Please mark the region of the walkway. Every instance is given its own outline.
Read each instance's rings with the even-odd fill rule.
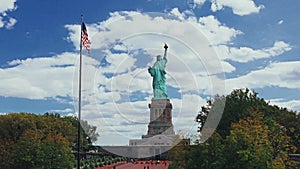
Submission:
[[[145,161],[136,161],[138,162],[130,163],[132,162],[122,164],[118,164],[118,165],[114,167],[113,165],[97,168],[97,169],[167,169],[169,165],[169,162],[167,161],[163,161],[158,164],[154,163],[153,164],[147,163],[147,165]]]

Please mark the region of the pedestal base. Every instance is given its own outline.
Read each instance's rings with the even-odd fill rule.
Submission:
[[[160,135],[173,136],[175,133],[173,128],[172,119],[172,104],[171,104],[169,99],[160,99],[158,100],[152,100],[150,105],[149,103],[148,107],[150,108],[150,122],[149,122],[147,135],[143,135],[142,138],[147,138],[152,137],[156,135]]]
[[[133,139],[129,140],[129,145],[131,146],[144,147],[151,147],[151,150],[156,148],[160,146],[164,146],[169,147],[163,151],[167,151],[170,148],[178,143],[178,140],[179,136],[176,137],[173,126],[172,121],[172,104],[171,104],[169,99],[152,99],[150,104],[148,106],[150,109],[150,121],[148,125],[148,131],[146,135],[142,135],[142,139]]]

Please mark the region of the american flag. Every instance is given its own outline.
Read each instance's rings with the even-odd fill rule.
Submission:
[[[82,22],[81,29],[81,38],[82,44],[86,49],[89,55],[90,53],[90,47],[91,43],[89,39],[88,40],[88,35],[86,27],[84,23],[85,22]]]

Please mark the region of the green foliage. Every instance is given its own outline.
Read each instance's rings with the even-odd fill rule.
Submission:
[[[15,167],[18,168],[25,167],[23,168],[29,169],[34,168],[32,169],[38,168],[40,161],[36,160],[36,158],[41,159],[42,152],[41,151],[41,134],[30,129],[26,129],[17,141],[15,145],[14,151],[10,152],[14,155],[13,159],[15,159]]]
[[[203,144],[199,144],[193,145],[187,144],[187,139],[183,139],[180,143],[171,149],[168,153],[168,159],[172,161],[172,162],[169,167],[169,169],[177,169],[181,168],[190,169],[222,169],[224,165],[224,158],[222,154],[223,152],[223,146],[222,139],[219,134],[215,133]]]
[[[43,159],[47,158],[51,159],[46,161],[44,162],[46,163],[42,163],[42,166],[49,166],[49,169],[52,168],[64,168],[72,166],[72,164],[74,157],[72,153],[71,152],[71,148],[67,139],[60,134],[52,133],[50,135],[49,133],[45,140],[43,140],[42,149],[43,152],[47,152],[43,155],[47,155],[41,158]]]
[[[224,160],[223,151],[224,147],[222,141],[222,139],[218,133],[214,133],[205,143],[192,146],[191,145],[191,150],[189,154],[191,160],[190,160],[188,165],[190,169],[222,169],[224,164]]]
[[[169,169],[186,168],[186,166],[189,156],[188,157],[189,149],[190,149],[189,145],[185,145],[186,142],[183,138],[180,143],[171,149],[168,154],[168,159],[172,161],[171,166],[170,164]]]
[[[235,169],[241,168],[250,169],[254,168],[261,169],[265,169],[269,167],[269,165],[272,161],[272,156],[273,148],[270,142],[269,137],[269,133],[268,126],[263,123],[263,118],[262,114],[258,112],[254,112],[252,116],[242,119],[238,122],[232,124],[232,129],[226,139],[226,146],[225,151],[229,152],[227,156],[227,164],[230,163],[231,165],[225,168],[237,168]],[[233,157],[236,160],[232,161]]]
[[[249,89],[236,89],[238,90],[234,90],[231,94],[226,96],[225,108],[224,109],[221,121],[220,122],[217,129],[221,136],[224,138],[230,133],[231,127],[231,123],[236,122],[237,122],[242,118],[249,116],[251,114],[251,110],[256,109],[257,109],[262,112],[263,112],[268,105],[263,99],[257,97],[258,93],[250,91]]]
[[[7,169],[11,168],[12,164],[13,166],[14,161],[12,160],[13,158],[13,153],[12,153],[14,149],[15,144],[14,143],[12,140],[6,139],[1,139],[0,142],[0,163],[1,167]]]
[[[97,141],[97,139],[99,136],[99,135],[96,131],[96,126],[93,126],[89,125],[87,121],[86,120],[82,120],[81,123],[82,128],[84,131],[84,132],[88,138],[90,142],[91,143]]]
[[[80,123],[81,131],[80,129],[81,133],[81,152],[85,152],[90,150],[93,148],[92,143],[96,141],[99,136],[99,135],[96,131],[96,126],[89,125],[87,121],[83,120],[82,119]],[[76,131],[74,131],[75,137],[74,136],[73,140],[68,140],[72,143],[73,147],[73,151],[77,151],[77,133],[78,123],[78,119],[70,116],[66,116],[66,117],[61,118],[65,121],[76,128]],[[46,116],[50,116],[53,117],[53,115],[51,114],[46,114]],[[56,117],[55,114],[54,117]]]
[[[71,168],[74,164],[74,156],[72,153],[72,145],[77,144],[77,125],[78,127],[77,119],[73,117],[62,117],[58,114],[51,114],[47,113],[44,115],[40,115],[24,113],[12,113],[7,115],[0,115],[0,149],[1,147],[0,156],[0,166],[6,169],[13,169],[17,168],[28,169],[46,169],[67,168]],[[84,143],[87,144],[91,142],[87,141]],[[96,129],[92,126],[90,126],[94,130]],[[82,136],[86,136],[83,133]]]
[[[199,124],[199,131],[203,135],[202,131],[206,121],[209,117],[210,113],[219,113],[214,111],[214,107],[219,107],[220,103],[220,98],[226,98],[225,106],[222,118],[214,134],[204,143],[196,142],[196,145],[190,146],[189,153],[184,153],[180,154],[175,152],[170,151],[170,157],[175,156],[175,161],[174,166],[178,165],[176,161],[181,161],[181,167],[190,168],[220,168],[229,169],[246,168],[268,169],[287,168],[292,169],[297,168],[298,162],[290,160],[288,153],[300,153],[300,116],[296,112],[290,111],[285,108],[280,108],[275,105],[270,105],[263,99],[258,97],[258,94],[248,89],[239,89],[233,91],[230,95],[224,96],[218,96],[214,99],[208,101],[206,106],[201,107],[201,111],[197,115],[196,120]],[[185,162],[184,159],[190,159]]]

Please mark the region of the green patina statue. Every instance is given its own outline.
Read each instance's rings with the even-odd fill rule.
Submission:
[[[164,55],[163,59],[161,55],[159,55],[157,56],[157,60],[153,66],[148,68],[148,71],[153,78],[152,86],[153,88],[154,95],[153,99],[155,100],[160,99],[168,99],[167,93],[166,82],[166,69],[165,71],[167,60],[166,55],[168,47],[166,43],[164,46],[165,52],[164,51]]]

